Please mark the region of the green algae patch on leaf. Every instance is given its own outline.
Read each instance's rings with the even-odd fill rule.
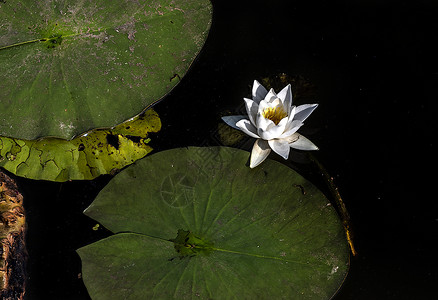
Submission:
[[[90,180],[104,174],[113,174],[124,167],[145,156],[152,151],[149,142],[148,133],[157,132],[161,129],[161,122],[157,113],[150,108],[138,116],[112,128],[104,129],[95,129],[70,140],[48,137],[35,140],[24,140],[0,136],[0,166],[17,175],[31,179],[57,181],[78,180]]]
[[[180,259],[197,255],[198,254],[202,254],[206,255],[213,251],[213,244],[207,241],[202,238],[197,236],[192,232],[180,229],[178,231],[177,238],[168,240],[174,243],[174,247]]]
[[[141,0],[137,1],[125,0],[112,1],[23,0],[19,1],[0,1],[0,135],[26,140],[34,140],[42,137],[53,136],[69,140],[73,137],[95,128],[111,127],[133,117],[169,92],[185,74],[204,43],[210,27],[212,10],[210,0]]]
[[[275,161],[268,160],[254,170],[246,166],[249,154],[245,151],[224,147],[200,148],[190,147],[186,149],[176,149],[160,152],[138,161],[115,176],[84,213],[116,234],[77,250],[81,258],[83,279],[92,299],[330,299],[338,290],[347,274],[349,263],[349,250],[341,223],[334,209],[325,197],[315,186],[291,169]]]

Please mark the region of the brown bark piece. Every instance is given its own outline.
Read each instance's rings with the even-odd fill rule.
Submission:
[[[19,191],[15,182],[0,170],[0,299],[9,300],[23,299],[25,291],[26,265],[27,253],[25,247],[25,215],[23,205],[23,197]]]

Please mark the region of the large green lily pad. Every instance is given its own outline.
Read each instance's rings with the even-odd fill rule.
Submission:
[[[85,213],[117,234],[77,250],[82,260],[84,281],[92,299],[327,299],[332,297],[340,287],[347,273],[349,261],[349,250],[341,223],[334,209],[318,189],[294,171],[278,162],[268,160],[254,170],[245,165],[249,155],[244,151],[225,147],[177,149],[161,152],[145,158],[117,175],[101,192]]]
[[[52,136],[67,139],[97,127],[110,127],[136,115],[149,105],[170,91],[185,73],[205,41],[211,21],[211,3],[207,0],[123,0],[111,1],[24,0],[20,1],[0,1],[0,135],[18,139],[33,140],[41,137]]]
[[[90,180],[104,174],[114,174],[124,167],[145,156],[153,150],[149,145],[148,134],[158,132],[161,128],[161,121],[154,109],[149,109],[141,114],[112,128],[95,129],[78,136],[71,140],[49,137],[33,140],[24,140],[0,136],[0,166],[17,175],[31,179],[57,181],[61,182],[69,180]]]

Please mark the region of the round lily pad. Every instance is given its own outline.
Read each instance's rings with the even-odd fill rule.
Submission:
[[[151,0],[83,1],[24,0],[20,1],[0,1],[0,135],[29,140],[47,136],[55,136],[66,140],[96,127],[111,127],[136,115],[170,91],[184,75],[205,41],[211,22],[211,3],[207,0]]]
[[[293,170],[277,162],[269,160],[253,170],[246,165],[250,154],[241,150],[224,147],[177,149],[164,151],[145,158],[118,174],[101,192],[85,213],[117,234],[77,250],[83,263],[83,279],[92,299],[326,299],[330,299],[340,287],[347,273],[349,264],[349,250],[341,223],[333,207],[317,188]]]

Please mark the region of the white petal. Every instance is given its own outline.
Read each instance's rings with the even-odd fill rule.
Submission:
[[[288,123],[285,129],[281,135],[277,138],[285,138],[294,134],[303,124],[300,120],[293,120],[292,122]]]
[[[293,105],[290,109],[290,111],[288,113],[289,122],[292,122],[294,118],[296,111],[296,107],[294,106]]]
[[[270,149],[267,141],[261,139],[257,139],[254,144],[253,148],[252,149],[250,161],[250,168],[253,168],[257,166],[265,160],[268,156],[271,151],[271,149]]]
[[[291,138],[291,143],[289,143],[289,145],[292,149],[293,148],[301,150],[319,150],[319,148],[308,139],[302,135],[296,133],[293,135],[296,141],[292,141],[292,139]]]
[[[270,103],[271,102],[275,100],[277,97],[278,99],[277,95],[273,89],[271,88],[270,90],[265,97],[264,100]]]
[[[276,134],[276,132],[268,131],[264,131],[259,129],[258,131],[258,135],[261,136],[259,137],[265,140],[270,140],[278,137],[279,135]]]
[[[317,104],[303,104],[305,105],[301,105],[296,108],[294,119],[300,120],[304,122],[304,121],[313,111],[319,105]]]
[[[236,126],[236,123],[243,119],[246,119],[247,117],[248,116],[240,115],[236,115],[234,116],[226,116],[222,117],[222,120],[228,125],[236,129],[240,130],[240,128]]]
[[[280,120],[280,121],[277,125],[277,127],[282,128],[283,132],[286,127],[288,123],[288,117],[284,117],[284,118]]]
[[[244,98],[246,108],[248,115],[249,118],[252,124],[255,125],[256,123],[256,118],[259,106],[257,103],[250,99]]]
[[[253,100],[257,103],[258,103],[263,99],[264,99],[268,92],[265,87],[264,87],[256,80],[254,80],[252,91]]]
[[[291,86],[289,83],[287,86],[280,91],[277,95],[282,101],[286,112],[287,110],[288,114],[290,113],[290,109],[292,105],[292,95]]]
[[[298,140],[298,139],[300,135],[298,133],[294,133],[294,134],[288,136],[280,139],[281,140],[284,142],[288,143],[289,145],[293,143]]]
[[[287,124],[287,118],[283,118],[278,124],[270,127],[265,131],[258,130],[258,133],[261,138],[268,140],[274,139],[280,137],[283,133]]]
[[[248,120],[247,119],[243,119],[236,123],[236,126],[245,133],[250,136],[255,138],[259,138],[259,136],[257,134],[257,130],[255,126]]]
[[[261,101],[260,102],[258,108],[258,113],[261,114],[262,114],[265,109],[268,108],[272,108],[272,106],[267,101],[263,100]]]
[[[272,150],[284,158],[284,159],[288,159],[288,156],[290,151],[290,147],[288,143],[284,141],[280,141],[280,140],[275,139],[273,140],[269,140],[268,143]]]
[[[274,126],[275,126],[274,122],[271,120],[267,119],[259,112],[257,115],[256,119],[256,123],[257,129],[264,131],[267,131]]]
[[[283,104],[281,99],[279,98],[274,99],[270,104],[274,107],[274,108],[280,106],[283,108]]]

